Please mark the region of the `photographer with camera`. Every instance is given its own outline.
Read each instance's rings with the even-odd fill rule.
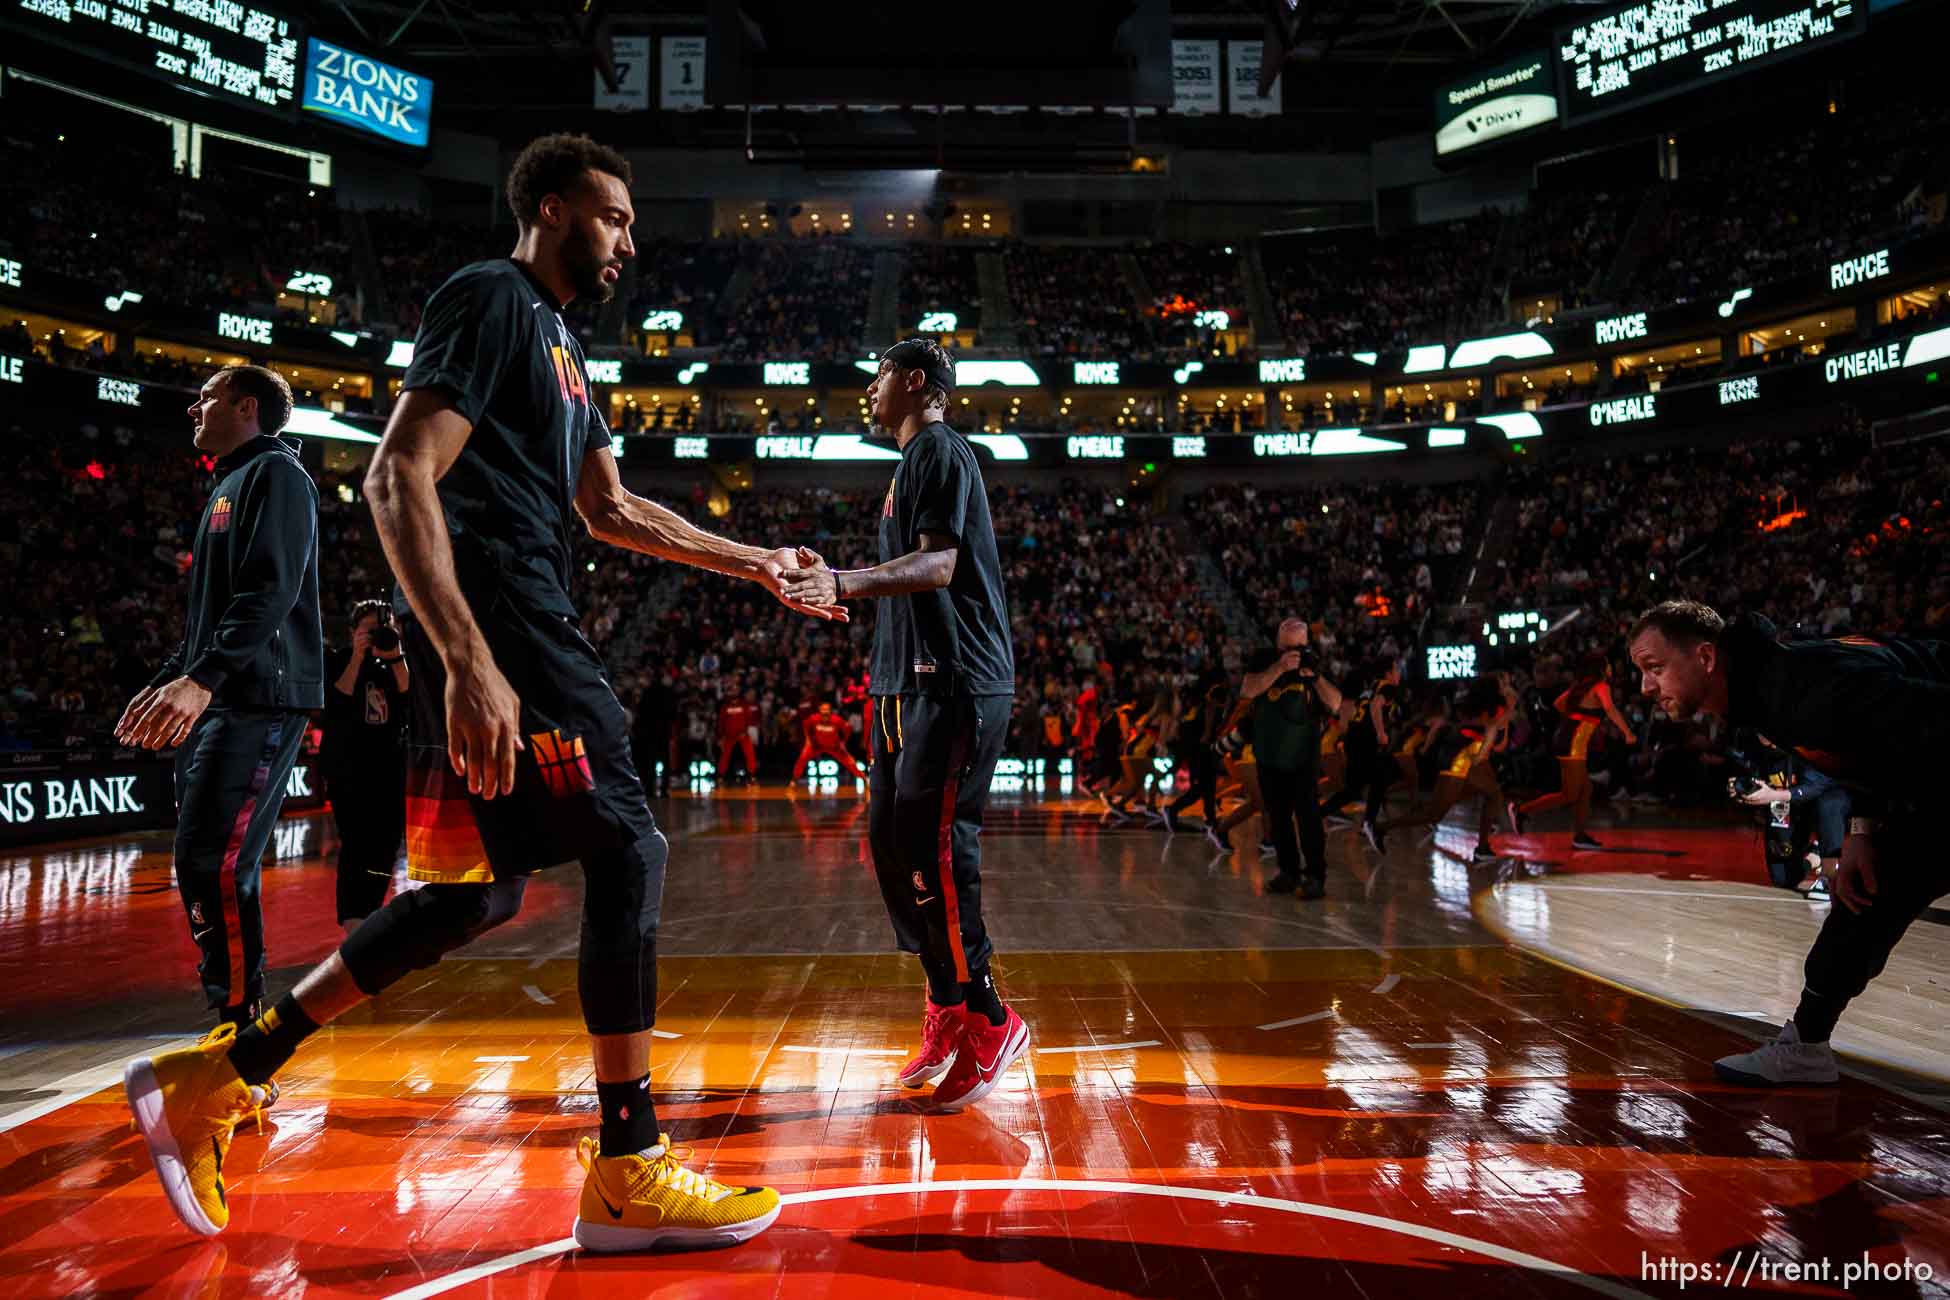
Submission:
[[[1830,901],[1830,883],[1838,872],[1851,806],[1847,787],[1797,755],[1777,781],[1731,779],[1730,784],[1734,796],[1749,806],[1770,808],[1776,823],[1793,827],[1785,836],[1794,849],[1789,860],[1800,858],[1812,834],[1816,850],[1809,865],[1813,870],[1792,886],[1816,902]],[[1775,882],[1784,885],[1791,882],[1792,876]]]
[[[337,919],[348,934],[384,902],[405,830],[405,724],[410,675],[389,601],[370,599],[355,603],[351,614],[352,646],[329,663],[321,759],[339,841],[337,868]]]
[[[1304,899],[1319,899],[1325,894],[1325,833],[1318,804],[1319,710],[1336,715],[1343,701],[1340,689],[1320,675],[1309,645],[1309,628],[1303,619],[1289,617],[1279,625],[1276,648],[1262,653],[1244,679],[1242,697],[1253,704],[1252,735],[1268,833],[1275,846],[1279,872],[1266,882],[1267,893],[1298,893]]]

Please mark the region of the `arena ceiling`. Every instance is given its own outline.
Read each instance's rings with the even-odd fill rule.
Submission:
[[[1545,40],[1569,9],[1599,7],[1613,0],[1168,0],[1173,35],[1254,39],[1284,43],[1285,116],[1245,128],[1241,122],[1159,123],[1167,139],[1209,147],[1360,148],[1373,138],[1427,128],[1432,88],[1472,64]],[[437,115],[456,126],[492,129],[512,107],[567,113],[590,109],[587,88],[607,64],[609,36],[704,33],[714,0],[557,0],[534,5],[502,0],[284,0],[316,31],[430,74],[442,85]],[[818,6],[836,30],[912,23],[921,50],[949,49],[929,32],[956,14],[951,6],[920,12],[907,5],[838,2]],[[735,144],[743,131],[702,121],[680,130],[678,144]],[[608,133],[653,132],[652,124],[607,120]],[[1104,9],[1136,8],[1103,2]]]

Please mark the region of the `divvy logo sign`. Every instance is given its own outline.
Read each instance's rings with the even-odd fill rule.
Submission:
[[[342,125],[410,145],[426,146],[434,84],[430,78],[409,72],[314,37],[308,40],[309,51],[302,108],[333,118]]]

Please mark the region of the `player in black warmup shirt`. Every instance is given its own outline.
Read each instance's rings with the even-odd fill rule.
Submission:
[[[1379,823],[1388,790],[1398,775],[1391,744],[1399,728],[1397,701],[1400,679],[1399,664],[1389,660],[1370,669],[1368,686],[1359,697],[1345,737],[1347,768],[1342,788],[1320,803],[1321,818],[1338,815],[1347,802],[1358,796],[1366,800],[1360,828],[1369,846],[1379,853],[1385,847]]]
[[[993,950],[982,920],[978,839],[991,783],[1011,717],[1014,656],[1000,564],[983,480],[972,446],[942,421],[955,384],[954,362],[938,344],[916,338],[887,349],[867,396],[873,423],[896,434],[902,458],[882,508],[877,567],[836,573],[811,551],[801,551],[804,569],[785,578],[785,596],[818,607],[845,600],[878,598],[870,685],[876,700],[870,785],[871,840],[878,878],[900,949],[920,956],[929,989],[920,1053],[900,1071],[904,1087],[937,1082],[933,1100],[944,1109],[979,1101],[1028,1045],[1029,1028],[995,991],[989,967]]]
[[[258,1015],[265,965],[259,872],[308,723],[307,711],[323,706],[322,641],[318,594],[316,489],[298,459],[297,442],[277,436],[293,409],[289,384],[273,370],[252,366],[223,369],[206,382],[191,408],[197,449],[216,457],[217,480],[197,528],[192,549],[188,614],[183,641],[116,724],[115,735],[125,745],[153,749],[176,746],[177,829],[174,860],[179,892],[200,955],[199,974],[208,1003],[225,1025],[247,1024]]]
[[[352,644],[345,652],[335,654],[328,668],[321,762],[339,841],[336,898],[337,919],[348,934],[383,903],[395,868],[405,829],[405,725],[410,673],[388,601],[368,600],[356,603],[351,614]]]
[[[130,1100],[173,1208],[194,1231],[214,1235],[230,1218],[221,1161],[252,1084],[268,1079],[318,1027],[516,914],[530,873],[575,860],[586,880],[578,980],[601,1114],[600,1137],[577,1144],[585,1175],[574,1237],[589,1250],[728,1244],[757,1234],[775,1219],[780,1201],[770,1188],[729,1188],[681,1167],[658,1126],[648,1087],[650,1033],[656,1002],[655,942],[667,849],[630,756],[626,719],[599,658],[581,633],[569,590],[574,518],[604,542],[762,583],[776,594],[797,553],[742,546],[711,535],[621,486],[603,418],[590,399],[584,359],[560,312],[577,295],[610,296],[632,247],[628,162],[584,136],[552,135],[529,144],[512,168],[507,193],[520,232],[513,255],[463,267],[429,299],[401,396],[365,481],[376,524],[402,590],[396,603],[413,678],[408,790],[408,870],[427,887],[396,895],[271,1009],[237,1034],[226,1025],[196,1047],[130,1063],[125,1077]],[[810,615],[844,620],[844,610],[796,606]]]

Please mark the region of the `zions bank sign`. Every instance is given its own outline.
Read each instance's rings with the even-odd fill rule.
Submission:
[[[302,105],[305,111],[321,114],[346,127],[365,131],[396,142],[423,147],[427,145],[434,84],[430,78],[409,72],[314,37],[309,39]]]

